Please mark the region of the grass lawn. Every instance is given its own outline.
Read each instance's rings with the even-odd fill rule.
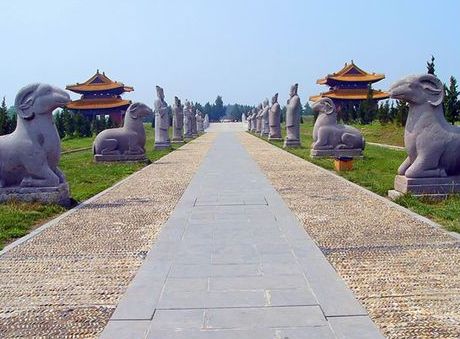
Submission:
[[[78,203],[91,197],[145,166],[145,163],[93,163],[93,157],[92,150],[86,150],[78,152],[63,154],[61,158],[60,167],[65,174],[70,186],[72,198]],[[42,224],[47,220],[65,211],[65,208],[57,205],[48,205],[37,203],[30,203],[10,202],[8,203],[0,204],[0,250],[7,243],[16,238],[23,236],[36,226]],[[153,150],[154,138],[154,131],[149,123],[146,127],[147,138],[146,147],[149,160],[154,161],[160,158],[173,150],[180,146],[174,144],[170,150]],[[93,138],[79,138],[63,140],[63,150],[76,149],[91,146]]]
[[[358,184],[382,196],[387,196],[387,191],[393,189],[394,179],[396,173],[399,166],[406,157],[406,153],[401,151],[389,149],[371,145],[367,145],[364,154],[364,159],[360,160],[355,160],[353,171],[345,172],[339,172],[338,174],[349,180]],[[454,195],[446,200],[436,202],[424,199],[419,199],[409,196],[402,197],[395,202],[433,220],[444,226],[448,230],[460,233],[460,195]],[[301,135],[302,147],[295,149],[286,149],[290,152],[302,158],[329,170],[333,170],[333,159],[310,159],[310,147],[312,140],[312,134],[313,126],[311,121],[308,121],[301,125]],[[283,142],[272,142],[275,146],[282,147]],[[282,132],[285,133],[284,127]]]

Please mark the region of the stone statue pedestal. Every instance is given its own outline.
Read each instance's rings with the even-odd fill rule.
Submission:
[[[28,202],[33,202],[50,203],[57,204],[65,206],[70,206],[71,202],[70,197],[70,192],[68,183],[63,183],[56,187],[22,187],[18,186],[12,187],[0,188],[0,203],[8,201],[13,200]]]
[[[184,142],[184,140],[182,139],[173,139],[175,138],[171,139],[171,143],[178,144],[183,144]]]
[[[171,143],[168,141],[166,142],[155,142],[154,147],[155,150],[159,150],[168,149],[171,147]]]
[[[281,137],[273,137],[269,136],[268,139],[270,141],[283,141],[283,138]]]
[[[95,155],[94,156],[94,161],[97,162],[139,162],[146,161],[147,159],[145,155],[146,154],[130,155],[126,154],[112,155],[105,155],[97,154]]]
[[[423,178],[407,178],[406,176],[396,175],[394,183],[394,190],[390,190],[388,193],[389,197],[393,200],[404,194],[410,193],[412,195],[418,197],[427,197],[437,199],[444,199],[450,194],[460,193],[460,176]]]
[[[310,154],[310,156],[314,158],[327,157],[333,158],[338,157],[351,157],[356,158],[363,157],[363,154],[362,149],[339,149],[319,150],[311,149]]]
[[[283,147],[286,148],[290,148],[301,147],[301,145],[300,140],[294,140],[286,139],[285,138]]]

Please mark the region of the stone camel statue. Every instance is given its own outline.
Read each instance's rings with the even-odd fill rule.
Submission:
[[[133,103],[128,108],[125,114],[123,127],[108,129],[101,131],[96,137],[93,144],[93,153],[96,155],[144,155],[145,153],[146,134],[143,124],[143,119],[145,116],[153,114],[152,110],[146,105],[142,103]]]
[[[20,186],[25,187],[56,187],[61,183],[65,183],[65,177],[58,167],[61,152],[59,135],[53,122],[52,112],[59,107],[63,107],[70,101],[70,97],[65,91],[47,84],[35,83],[22,88],[18,93],[15,99],[15,106],[17,114],[17,127],[11,134],[0,136],[0,187]]]
[[[443,84],[438,78],[430,74],[409,76],[395,83],[390,89],[391,98],[406,101],[409,105],[409,111],[405,129],[404,141],[408,156],[398,169],[398,174],[409,178],[442,177],[460,175],[460,128],[449,124],[445,119],[442,105],[444,94]]]
[[[335,105],[330,98],[322,98],[312,105],[313,111],[319,113],[315,123],[313,131],[313,137],[312,150],[354,149],[363,150],[365,146],[365,141],[360,131],[353,127],[346,125],[341,125],[337,124],[337,114]]]

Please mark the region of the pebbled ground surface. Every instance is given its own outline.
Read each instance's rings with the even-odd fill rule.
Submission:
[[[102,331],[121,297],[154,242],[158,232],[174,208],[211,145],[215,135],[208,133],[178,149],[138,172],[96,199],[70,214],[28,241],[12,249],[0,257],[0,338],[41,337],[63,338],[68,337],[95,337]]]
[[[350,183],[310,163],[247,133],[240,133],[240,140],[291,209],[340,275],[367,309],[372,319],[388,338],[460,338],[460,277],[458,264],[460,260],[460,241],[385,200]]]

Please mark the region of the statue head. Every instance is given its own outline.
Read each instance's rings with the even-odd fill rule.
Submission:
[[[335,112],[336,108],[334,103],[333,103],[332,99],[325,97],[324,97],[316,101],[312,106],[312,110],[317,113],[320,114],[324,114],[329,115]]]
[[[190,109],[191,105],[190,101],[186,100],[185,103],[186,108],[189,109]]]
[[[175,103],[175,104],[178,108],[179,107],[181,106],[181,102],[179,98],[176,96],[174,97]]]
[[[297,82],[296,84],[292,85],[290,89],[290,97],[294,97],[292,96],[297,95],[298,86]]]
[[[428,103],[434,107],[438,106],[443,102],[444,94],[444,90],[442,82],[435,76],[430,74],[424,74],[420,75],[416,75],[408,76],[397,82],[391,86],[390,91],[391,98],[406,101],[410,104],[414,104],[418,105]]]
[[[144,104],[139,102],[135,102],[130,105],[127,110],[125,116],[129,116],[134,119],[142,118],[149,115],[153,115],[151,108]]]
[[[263,108],[263,104],[261,103],[257,106],[258,110],[261,110]]]
[[[272,98],[272,105],[278,102],[278,93],[276,93]]]
[[[266,107],[269,105],[269,101],[268,98],[266,98],[263,103],[263,106]]]
[[[46,84],[36,83],[23,87],[17,94],[15,100],[15,106],[18,117],[27,120],[32,120],[36,115],[45,114],[51,115],[54,110],[59,107],[63,107],[70,102],[70,97],[68,93],[56,87]]]
[[[157,97],[162,100],[164,99],[164,91],[162,87],[161,89],[161,87],[157,85],[156,87]]]

